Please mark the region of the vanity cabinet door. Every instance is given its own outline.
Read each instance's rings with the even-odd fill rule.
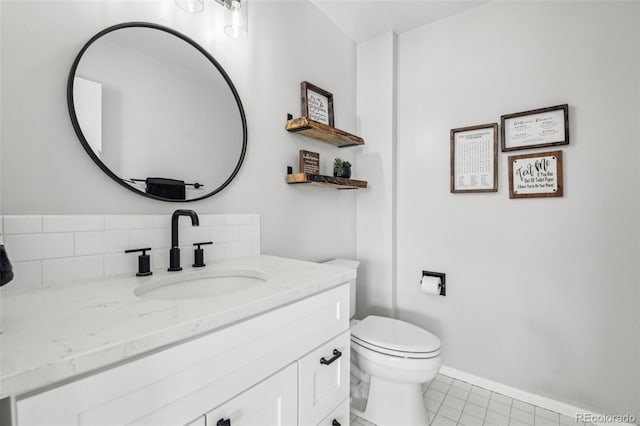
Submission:
[[[297,371],[296,364],[294,363],[284,369],[254,386],[220,406],[206,414],[206,424],[216,426],[295,426],[297,422]]]
[[[318,425],[327,416],[342,402],[349,396],[350,376],[350,332],[346,331],[312,351],[299,360],[298,364],[299,372],[299,425],[304,426]]]

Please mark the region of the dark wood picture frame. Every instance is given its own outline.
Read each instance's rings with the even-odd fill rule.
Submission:
[[[501,130],[502,152],[526,149],[564,145],[569,144],[569,111],[568,104],[564,104],[554,106],[509,114],[501,116]],[[558,122],[559,118],[563,122]]]
[[[521,198],[563,197],[563,151],[550,151],[524,155],[508,156],[508,163],[509,185],[509,199]],[[518,192],[518,188],[514,188],[515,185],[521,186],[526,186],[525,192]],[[548,158],[553,158],[549,163],[544,160]],[[532,159],[540,159],[537,161],[526,161]],[[553,188],[555,183],[555,191]],[[539,192],[536,190],[540,188]]]
[[[451,168],[450,181],[450,193],[498,192],[498,123],[487,124],[451,129],[450,134],[450,164]],[[465,136],[471,144],[474,139],[478,139],[475,144],[477,149],[479,143],[491,144],[489,152],[485,149],[470,150],[469,155],[475,154],[476,158],[466,158],[467,164],[482,168],[482,164],[483,158],[478,158],[479,155],[490,155],[489,164],[485,164],[484,167],[489,167],[485,174],[479,171],[477,176],[470,174],[469,177],[472,182],[488,178],[493,180],[489,184],[471,185],[462,184],[456,181],[462,178],[459,164],[456,168],[456,153],[464,156],[460,149],[456,150],[456,139],[459,133],[469,133]],[[486,130],[490,130],[494,135],[487,135]],[[465,158],[460,157],[461,160],[465,160]]]
[[[332,93],[318,87],[304,80],[301,84],[301,105],[302,109],[301,113],[304,118],[315,121],[334,127],[334,118],[333,97]],[[327,105],[318,105],[318,101],[321,101],[321,98],[326,98]],[[326,120],[322,117],[326,114]],[[309,92],[317,96],[310,95]]]
[[[304,150],[299,150],[299,173],[304,173],[319,174],[320,166],[320,154],[315,152]]]

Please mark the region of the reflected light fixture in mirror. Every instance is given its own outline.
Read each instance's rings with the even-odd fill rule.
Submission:
[[[248,0],[214,0],[219,4],[225,7],[228,11],[226,18],[226,24],[224,28],[225,34],[233,38],[237,38],[244,36],[248,33]],[[204,0],[175,0],[176,5],[181,9],[189,13],[200,13],[204,8]]]
[[[175,0],[176,5],[181,9],[189,13],[199,13],[203,11],[204,7],[204,0]]]
[[[225,34],[233,38],[238,38],[243,35],[246,35],[247,31],[247,4],[246,0],[232,0],[230,7],[231,15],[230,17],[231,21],[224,29]]]

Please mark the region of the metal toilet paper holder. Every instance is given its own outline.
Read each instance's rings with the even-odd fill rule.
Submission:
[[[426,271],[422,270],[422,277],[426,276],[439,277],[440,279],[439,287],[440,291],[440,296],[446,296],[446,275],[445,273]]]

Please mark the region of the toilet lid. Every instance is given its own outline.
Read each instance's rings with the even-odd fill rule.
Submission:
[[[351,329],[352,336],[362,341],[378,347],[404,352],[425,353],[436,351],[440,349],[440,341],[437,337],[425,330],[412,324],[402,321],[390,318],[375,316],[368,316],[363,320],[356,324]]]

